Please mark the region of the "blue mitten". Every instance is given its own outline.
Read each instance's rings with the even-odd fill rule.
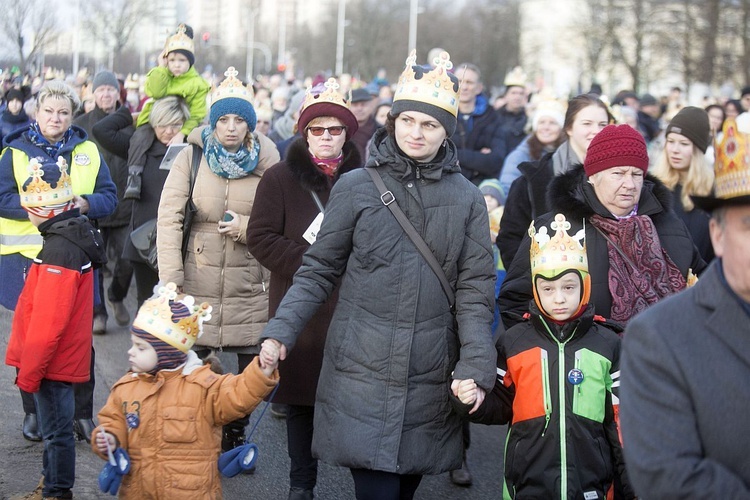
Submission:
[[[233,477],[245,470],[251,469],[254,465],[258,454],[258,447],[253,443],[249,443],[238,447],[221,454],[218,460],[218,466],[220,473],[227,477]]]
[[[114,452],[109,454],[109,460],[105,465],[99,475],[98,482],[101,491],[112,495],[116,495],[122,481],[122,477],[130,471],[131,464],[129,456],[125,450],[121,448],[117,448]]]

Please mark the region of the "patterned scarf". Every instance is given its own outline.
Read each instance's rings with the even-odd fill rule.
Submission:
[[[260,144],[256,137],[252,142],[250,150],[244,142],[236,153],[232,153],[226,150],[216,137],[214,133],[214,129],[209,126],[202,131],[202,137],[204,145],[204,153],[208,165],[212,172],[221,177],[231,179],[236,179],[245,177],[251,174],[258,164],[259,160]]]
[[[343,151],[336,158],[328,159],[321,159],[310,153],[310,157],[312,161],[320,171],[330,178],[333,178],[338,170],[342,162],[343,158]]]
[[[29,140],[36,146],[43,150],[52,158],[56,158],[59,150],[63,148],[73,135],[73,131],[71,127],[66,131],[61,140],[52,145],[43,135],[36,120],[30,126],[28,134]]]
[[[656,229],[650,217],[637,215],[626,219],[614,220],[595,215],[590,219],[595,228],[600,231],[607,241],[609,263],[608,284],[612,298],[611,319],[624,324],[641,311],[663,298],[684,289],[687,282],[677,267],[661,245]]]

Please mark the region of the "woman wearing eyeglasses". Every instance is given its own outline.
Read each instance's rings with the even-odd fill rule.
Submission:
[[[255,131],[256,119],[251,88],[245,87],[237,77],[238,72],[232,66],[225,72],[226,78],[213,93],[208,126],[195,128],[188,136],[189,146],[179,153],[167,177],[158,208],[157,239],[159,278],[161,282],[173,282],[185,293],[195,297],[196,303],[207,302],[213,306],[212,319],[203,324],[203,334],[196,342],[194,349],[202,358],[215,349],[237,353],[239,370],[243,370],[258,352],[258,339],[267,322],[269,274],[248,250],[246,244],[246,230],[258,183],[266,170],[280,160],[274,143]],[[203,151],[195,179],[192,201],[197,209],[193,219],[184,262],[182,257],[183,221],[189,195],[193,150],[196,146]],[[226,451],[244,443],[247,417],[223,426],[222,449]]]
[[[269,300],[269,318],[273,317],[282,299],[292,284],[292,277],[302,263],[302,256],[315,239],[311,235],[319,225],[319,217],[327,205],[331,189],[343,174],[361,166],[361,160],[356,145],[349,140],[358,128],[357,121],[342,95],[337,92],[338,83],[332,78],[327,82],[307,91],[297,126],[301,136],[289,146],[285,160],[268,170],[259,183],[247,233],[248,249],[272,273]],[[336,301],[335,293],[315,314],[307,324],[294,351],[285,362],[279,365],[282,381],[273,402],[290,405],[287,413],[288,451],[291,462],[289,500],[312,499],[317,475],[317,460],[312,457],[311,449],[315,395],[322,362],[326,334]]]

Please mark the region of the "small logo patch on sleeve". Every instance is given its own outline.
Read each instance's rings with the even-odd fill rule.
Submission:
[[[50,273],[57,274],[62,274],[62,271],[58,269],[50,268],[46,268],[46,271]]]
[[[587,491],[589,492],[584,492],[584,499],[587,500],[595,500],[599,498],[598,492],[594,491]]]

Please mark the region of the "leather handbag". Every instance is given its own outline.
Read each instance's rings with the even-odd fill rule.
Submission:
[[[148,221],[132,231],[130,237],[140,259],[149,265],[153,270],[158,272],[158,255],[156,242],[157,238],[157,219],[155,218]],[[197,209],[192,199],[195,182],[202,155],[202,150],[200,147],[193,145],[193,154],[191,168],[190,184],[189,193],[185,208],[182,230],[182,239],[181,252],[183,263],[185,260],[187,252],[187,247],[192,225]]]

